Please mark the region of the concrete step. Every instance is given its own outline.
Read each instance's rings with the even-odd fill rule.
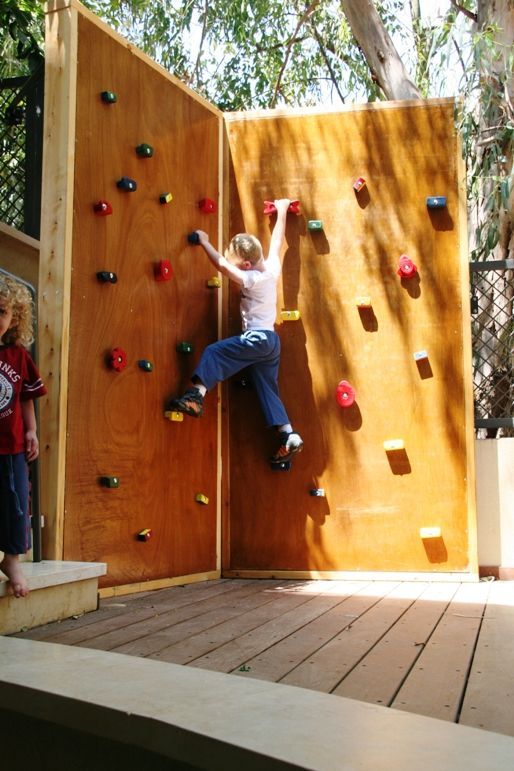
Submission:
[[[0,571],[0,634],[10,634],[96,609],[98,601],[98,578],[106,573],[107,567],[106,563],[94,563],[63,561],[43,561],[38,563],[24,562],[23,567],[30,591],[29,596],[22,598],[15,598],[9,594],[6,580]]]

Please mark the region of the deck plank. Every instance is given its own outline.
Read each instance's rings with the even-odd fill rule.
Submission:
[[[123,646],[123,652],[135,655],[146,655],[146,653],[137,653],[138,641],[143,639],[151,642],[152,638],[157,643],[162,635],[173,634],[174,639],[183,639],[182,635],[188,635],[188,623],[192,628],[203,629],[216,624],[228,617],[244,612],[250,607],[257,606],[271,601],[276,582],[271,581],[266,585],[243,585],[230,592],[223,592],[201,598],[194,602],[182,602],[161,606],[150,618],[142,619],[136,618],[136,613],[132,614],[130,623],[106,630],[94,637],[75,643],[81,646],[104,650],[115,650]],[[163,647],[167,644],[163,642],[159,647]]]
[[[436,583],[429,586],[382,639],[375,645],[333,691],[334,694],[369,702],[386,705],[390,704],[417,659],[458,588],[459,584],[444,584]]]
[[[489,584],[485,583],[462,584],[459,588],[405,682],[390,706],[394,708],[451,721],[456,721],[471,662],[473,658],[477,638],[480,628],[489,590]]]
[[[360,660],[374,643],[382,637],[425,588],[425,584],[410,583],[376,582],[367,594],[358,595],[351,600],[358,617],[344,627],[338,635],[329,641],[283,678],[281,682],[331,693],[342,679]]]
[[[467,725],[514,736],[514,583],[499,582],[491,584],[488,602],[482,625],[473,663],[459,719],[460,723]]]
[[[310,599],[300,607],[294,608],[278,617],[270,619],[256,628],[231,640],[211,651],[193,660],[192,665],[199,667],[228,673],[233,672],[246,665],[248,659],[257,655],[303,628],[314,620],[325,619],[325,615],[341,604],[341,591],[337,584],[326,588],[326,591]]]
[[[219,624],[217,627],[193,634],[189,637],[154,654],[150,657],[175,663],[188,664],[212,652],[217,648],[261,627],[273,620],[277,620],[278,626],[287,613],[294,610],[298,613],[299,607],[311,602],[313,598],[313,590],[310,586],[308,591],[285,592],[276,595],[274,600],[261,607]],[[215,657],[211,661],[212,665],[205,668],[215,668]],[[322,592],[324,582],[320,582],[319,591]]]
[[[236,675],[245,676],[275,682],[279,681],[298,665],[338,634],[377,601],[376,597],[369,594],[371,586],[370,582],[343,582],[337,589],[339,600],[337,604],[316,618],[294,630],[285,637],[270,646],[265,638],[262,649],[254,656],[238,664],[231,672]],[[241,669],[243,663],[245,668]]]
[[[122,633],[106,635],[98,641],[104,650],[107,644],[109,649],[116,652],[139,656],[149,656],[200,633],[206,632],[239,616],[250,613],[273,602],[276,597],[275,590],[280,587],[261,581],[231,594],[203,601],[194,606],[188,606],[162,615],[153,621],[138,624],[130,629],[124,629]]]
[[[187,603],[223,592],[234,590],[238,585],[242,585],[242,580],[231,586],[230,579],[220,579],[201,583],[170,587],[157,591],[145,592],[102,600],[97,610],[83,615],[47,624],[13,636],[42,641],[59,642],[74,644],[70,641],[59,640],[57,636],[69,631],[90,627],[89,632],[85,632],[83,637],[78,636],[76,640],[87,639],[89,633],[94,636],[99,633],[95,629],[103,629],[97,626],[101,621],[106,621],[105,628],[115,628],[116,622],[109,623],[114,617],[121,617],[120,624],[131,623],[127,620],[132,612],[143,608],[171,606],[175,607],[184,602]]]

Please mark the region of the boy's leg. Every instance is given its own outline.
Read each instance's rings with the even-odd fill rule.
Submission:
[[[4,557],[0,564],[0,569],[9,579],[12,592],[15,597],[25,597],[28,593],[28,587],[18,556],[25,553],[30,547],[29,490],[28,468],[24,453],[14,455],[0,456],[0,550],[4,552]]]
[[[278,381],[278,375],[280,360],[280,346],[276,355],[272,359],[254,364],[251,368],[252,377],[268,427],[277,427],[279,434],[279,446],[276,452],[270,459],[272,463],[282,463],[288,460],[303,449],[303,441],[298,433],[293,431],[286,411],[279,394]]]
[[[194,371],[191,379],[194,384],[204,386],[207,391],[212,389],[216,384],[230,377],[243,369],[261,357],[268,355],[269,343],[267,337],[263,333],[255,332],[227,338],[207,346],[203,352],[199,363]],[[180,397],[170,400],[169,408],[183,412],[194,417],[200,417],[203,413],[203,395],[200,389],[193,386]]]

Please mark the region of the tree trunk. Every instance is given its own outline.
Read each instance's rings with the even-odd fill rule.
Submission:
[[[388,100],[421,99],[421,94],[410,78],[408,73],[392,42],[390,37],[383,24],[372,0],[341,0],[341,5],[354,36],[364,55],[373,74]]]

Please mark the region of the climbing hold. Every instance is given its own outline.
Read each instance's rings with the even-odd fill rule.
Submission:
[[[407,255],[403,254],[400,258],[397,274],[402,278],[412,278],[417,272],[417,267],[413,262]]]
[[[113,212],[112,205],[108,201],[100,200],[93,204],[93,209],[96,214],[100,216],[104,216],[111,215]]]
[[[184,341],[178,343],[176,347],[176,351],[180,353],[191,354],[193,351],[193,346],[191,343]]]
[[[358,192],[366,186],[366,182],[364,178],[363,177],[359,177],[354,181],[353,185],[353,189],[357,192]]]
[[[146,143],[142,143],[135,147],[137,156],[144,158],[148,158],[153,156],[154,150],[152,146]]]
[[[159,202],[164,205],[170,203],[173,199],[173,198],[172,194],[168,192],[169,193],[162,193],[159,197]]]
[[[119,372],[121,372],[126,366],[127,362],[126,357],[126,353],[123,349],[119,348],[114,348],[110,354],[110,364],[111,368]]]
[[[117,97],[115,93],[111,91],[106,90],[106,91],[101,92],[100,96],[102,101],[107,104],[112,104],[117,102]]]
[[[168,420],[175,422],[183,422],[184,418],[184,414],[180,412],[176,411],[166,411],[165,410],[164,415]]]
[[[424,527],[420,528],[419,532],[421,539],[437,538],[441,536],[441,527],[437,526],[432,527]]]
[[[338,403],[341,407],[346,408],[352,406],[355,400],[355,391],[348,381],[342,380],[338,385],[336,389],[336,399]]]
[[[117,282],[117,277],[115,273],[107,271],[100,271],[96,273],[98,281],[102,283],[111,283],[113,284]]]
[[[171,279],[173,275],[173,271],[170,260],[162,260],[154,265],[154,276],[157,281],[167,281]]]
[[[188,242],[195,245],[199,245],[200,243],[200,237],[198,232],[194,230],[194,232],[188,234],[187,237]]]
[[[371,308],[372,306],[371,297],[369,296],[360,296],[355,299],[356,306],[359,308]]]
[[[153,370],[153,363],[148,360],[138,360],[137,365],[138,363],[138,367],[144,371],[148,372],[152,372]]]
[[[209,502],[209,498],[203,494],[201,493],[197,493],[195,497],[195,501],[204,505],[207,505]]]
[[[266,215],[270,215],[276,213],[276,207],[273,201],[264,201],[264,209],[263,213]],[[300,200],[291,200],[288,208],[288,212],[296,214],[300,214]]]
[[[217,206],[215,201],[208,198],[204,198],[199,201],[198,205],[201,212],[206,214],[211,213],[215,213],[217,210]]]
[[[405,444],[403,439],[394,439],[392,440],[386,440],[383,444],[385,452],[392,452],[405,449]]]
[[[319,231],[323,230],[323,224],[321,220],[310,220],[307,222],[307,226],[308,230],[315,231]]]
[[[121,177],[116,184],[119,189],[125,192],[133,192],[137,190],[137,185],[136,181],[128,177]]]
[[[290,311],[286,310],[282,310],[280,313],[281,319],[285,321],[295,321],[300,319],[301,315],[299,310],[292,310]]]
[[[270,462],[271,469],[275,471],[290,471],[291,469],[291,461],[283,461],[278,463],[276,462]]]
[[[120,483],[119,477],[113,476],[101,476],[99,479],[100,484],[105,487],[110,488],[118,488]]]
[[[315,488],[310,490],[310,495],[314,497],[325,497],[325,489],[323,488]]]
[[[136,537],[138,541],[140,541],[144,542],[149,540],[152,536],[152,531],[150,528],[146,528],[140,531],[139,531]]]
[[[432,209],[446,208],[446,203],[447,201],[446,196],[428,196],[426,199],[426,204],[427,208]]]
[[[217,288],[221,287],[222,283],[220,278],[218,277],[213,277],[209,279],[208,279],[206,283],[208,288]]]
[[[414,352],[413,356],[415,361],[420,361],[428,359],[428,354],[426,350],[422,350]]]

